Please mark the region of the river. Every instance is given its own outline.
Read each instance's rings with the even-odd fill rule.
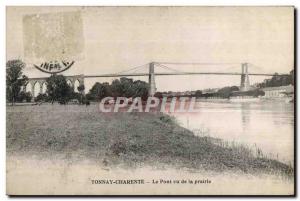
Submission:
[[[294,152],[294,107],[292,103],[288,103],[277,101],[263,101],[254,103],[207,102],[197,102],[196,107],[200,111],[195,113],[170,113],[170,115],[174,116],[180,125],[193,131],[194,131],[195,135],[205,135],[222,139],[231,143],[232,142],[260,148],[264,153],[273,158],[284,162],[293,164]]]

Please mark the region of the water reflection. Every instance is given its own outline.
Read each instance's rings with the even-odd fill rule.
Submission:
[[[196,135],[209,134],[210,136],[220,138],[225,140],[238,142],[252,146],[256,145],[262,149],[267,155],[278,156],[279,159],[285,162],[293,162],[294,142],[294,111],[293,104],[281,102],[268,102],[248,103],[234,103],[224,102],[220,103],[206,102],[197,102],[198,113],[172,113],[181,125],[191,130],[196,130],[201,132],[195,132]]]
[[[251,114],[250,116],[251,111],[250,109],[250,105],[246,103],[241,103],[241,107],[242,123],[243,131],[245,132],[246,129],[250,122],[250,118]]]

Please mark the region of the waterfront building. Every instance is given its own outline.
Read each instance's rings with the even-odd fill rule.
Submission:
[[[265,93],[264,97],[269,98],[278,98],[287,96],[294,93],[294,87],[291,85],[287,85],[289,86],[270,87],[262,88],[262,89]]]

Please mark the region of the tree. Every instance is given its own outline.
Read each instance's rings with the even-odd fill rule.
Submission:
[[[23,69],[25,68],[25,64],[23,61],[19,60],[8,60],[6,64],[6,86],[7,96],[7,100],[12,103],[12,105],[16,102],[17,98],[18,97],[21,90],[21,87],[25,87],[28,81],[28,77],[24,75],[23,74]]]
[[[258,85],[260,88],[269,87],[286,86],[291,84],[294,85],[294,70],[292,70],[289,75],[280,75],[277,73],[274,74],[271,79],[265,79],[263,83],[259,83]]]
[[[80,84],[77,88],[77,89],[80,93],[80,100],[81,98],[80,103],[83,103],[83,93],[85,89],[85,86],[82,84]]]
[[[124,78],[126,77],[121,77],[119,81],[118,79],[112,81],[111,87],[113,94],[114,97],[121,97],[119,96],[127,97],[131,97],[134,93],[133,85],[133,81],[132,79]]]
[[[49,99],[48,98],[47,94],[43,94],[39,93],[37,97],[34,98],[35,102],[45,102]]]
[[[30,92],[28,92],[20,91],[19,96],[18,94],[17,101],[20,102],[25,102],[23,101],[30,102],[31,101],[33,97],[32,96]]]
[[[139,80],[134,81],[131,79],[125,78],[123,77],[119,79],[121,80],[114,80],[111,85],[111,88],[113,96],[116,97],[120,96],[125,97],[140,97],[143,99],[141,100],[146,100],[148,96],[148,94],[149,84],[143,81]]]
[[[232,92],[234,91],[238,91],[240,89],[236,86],[233,86],[229,87],[224,87],[220,89],[217,91],[217,95],[224,98],[229,98]]]
[[[83,93],[84,89],[85,91],[85,86],[82,84],[78,86],[77,89],[80,93]]]
[[[100,82],[95,83],[93,87],[92,87],[87,95],[87,99],[100,101],[102,98],[110,96],[115,97],[128,97],[126,98],[133,97],[140,97],[143,99],[141,100],[146,100],[148,96],[148,94],[149,84],[143,81],[138,80],[134,81],[132,79],[124,78],[120,78],[120,80],[118,79],[113,80],[113,81],[110,86],[109,83],[105,82],[106,83],[98,83]]]
[[[87,95],[88,99],[93,100],[99,101],[103,98],[108,96],[112,96],[111,87],[107,82],[102,83],[96,82],[90,90],[88,94]]]
[[[202,91],[200,90],[196,90],[195,95],[197,97],[201,97],[202,95]]]
[[[133,91],[132,97],[142,97],[140,98],[144,101],[147,100],[148,96],[149,86],[149,84],[143,81],[139,80],[135,81],[134,82],[132,88],[132,93]]]
[[[113,80],[111,84],[112,96],[114,97],[118,97],[122,96],[123,92],[123,89],[121,83],[119,79],[114,79],[116,80]]]
[[[72,93],[72,89],[71,88],[68,84],[65,77],[63,75],[59,75],[53,74],[46,80],[47,84],[47,94],[52,103],[52,105],[54,101],[58,101],[59,103],[64,104],[68,102],[71,97]]]

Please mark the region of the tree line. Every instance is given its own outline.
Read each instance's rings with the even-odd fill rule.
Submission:
[[[271,87],[275,87],[282,86],[293,85],[294,87],[294,70],[291,70],[289,74],[287,75],[281,75],[280,77],[278,73],[275,73],[270,79],[266,79],[263,83],[259,83],[258,86],[260,88]]]
[[[148,94],[149,84],[143,81],[139,80],[135,80],[123,77],[122,78],[113,80],[111,84],[107,82],[102,83],[96,82],[90,90],[86,96],[87,100],[100,101],[105,97],[128,97],[126,98],[133,97],[141,97],[143,101],[148,99]]]
[[[46,93],[42,94],[38,94],[38,96],[34,98],[34,101],[41,102],[50,102],[52,103],[57,102],[61,104],[66,104],[71,101],[77,100],[81,104],[89,104],[90,101],[101,101],[105,97],[109,96],[114,97],[140,97],[144,100],[146,100],[148,96],[148,91],[149,87],[148,83],[143,81],[130,79],[126,78],[122,78],[113,80],[111,84],[106,82],[102,83],[96,82],[89,91],[86,95],[84,94],[85,86],[80,84],[77,88],[79,93],[75,92],[73,87],[68,84],[66,77],[62,75],[53,74],[48,78],[46,80],[46,87],[47,85]],[[31,93],[25,91],[21,89],[25,89],[28,82],[28,77],[22,73],[26,65],[20,60],[11,60],[6,62],[6,98],[7,102],[14,104],[16,102],[30,102],[33,98]]]

